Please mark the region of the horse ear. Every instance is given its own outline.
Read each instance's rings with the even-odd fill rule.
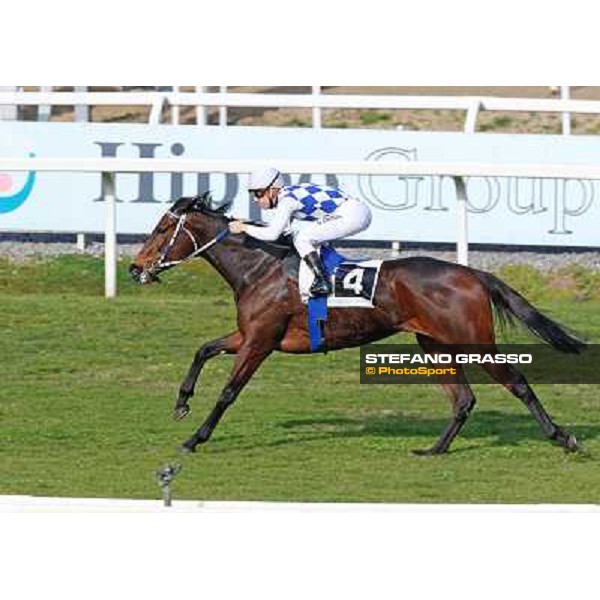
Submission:
[[[212,213],[222,215],[232,206],[232,201],[226,202],[219,205],[215,205],[210,191],[206,191],[198,197],[195,207],[200,210],[206,210]]]
[[[210,207],[212,200],[211,192],[207,191],[194,198],[193,208],[196,210],[210,209]]]

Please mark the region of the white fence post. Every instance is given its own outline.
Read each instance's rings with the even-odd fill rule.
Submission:
[[[219,123],[221,127],[227,127],[228,122],[228,115],[227,106],[219,106]],[[227,86],[219,86],[219,92],[223,94],[227,94]]]
[[[117,253],[116,220],[115,173],[109,172],[102,172],[102,193],[105,204],[105,292],[105,298],[116,298],[117,288],[117,283],[116,279],[117,271]]]
[[[38,111],[37,120],[40,122],[47,122],[50,120],[51,112],[51,105],[44,104],[38,106]],[[40,92],[52,92],[52,86],[40,86]]]
[[[18,109],[17,105],[0,105],[0,121],[5,120],[13,121],[17,119],[18,113]],[[14,86],[10,87],[2,86],[0,88],[0,92],[16,92],[18,88]]]
[[[91,114],[91,106],[79,104],[74,106],[74,118],[75,122],[89,122]],[[85,249],[86,242],[85,237],[85,233],[77,233],[77,247],[82,253]],[[88,90],[87,86],[75,86],[73,90],[77,93],[87,93]],[[51,107],[49,107],[49,111],[48,118],[51,112]]]
[[[196,105],[196,122],[198,126],[206,126],[208,121],[208,111],[206,106],[202,105]],[[208,90],[208,86],[196,86],[197,93],[207,93]]]
[[[171,123],[174,125],[180,125],[180,108],[179,104],[171,104]],[[176,100],[178,100],[179,90],[179,86],[173,86],[172,89]]]
[[[462,177],[454,177],[457,194],[457,262],[462,265],[468,266],[468,208],[466,190],[466,185]],[[481,107],[481,100],[475,99],[469,107],[467,111],[464,132],[468,134],[476,133],[477,118]]]
[[[465,122],[464,133],[476,133],[477,120],[480,108],[481,108],[481,102],[479,99],[475,99],[469,107],[467,111],[466,120]]]
[[[87,105],[79,104],[74,106],[74,120],[77,122],[90,122],[90,107]],[[88,90],[87,86],[75,86],[74,89],[75,92],[85,94]]]
[[[76,246],[78,251],[83,252],[85,251],[86,245],[86,238],[85,233],[78,233],[76,237]]]
[[[457,195],[457,260],[458,264],[468,266],[468,209],[466,187],[463,177],[454,177],[454,179]]]
[[[571,135],[571,114],[568,112],[562,112],[562,131],[563,135]],[[563,100],[570,100],[570,86],[561,86],[561,96]]]
[[[150,112],[149,116],[149,120],[148,124],[155,125],[160,124],[162,113],[163,108],[165,103],[165,97],[160,95],[156,96],[152,103]]]
[[[312,113],[312,121],[313,129],[320,129],[322,126],[322,109],[317,106],[313,106]],[[321,93],[321,86],[312,86],[312,95],[316,102],[320,99]]]

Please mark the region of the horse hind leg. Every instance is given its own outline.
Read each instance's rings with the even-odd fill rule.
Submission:
[[[476,403],[476,399],[469,385],[462,367],[456,363],[443,366],[456,369],[456,375],[445,376],[440,376],[440,385],[451,400],[453,417],[434,446],[428,449],[412,451],[416,456],[428,456],[446,453],[452,442],[466,422]],[[431,339],[421,335],[417,335],[417,339],[422,348],[430,354],[443,353],[443,346],[436,344]]]
[[[576,437],[566,432],[555,424],[547,412],[523,375],[511,365],[484,363],[482,365],[490,375],[523,403],[538,423],[547,437],[559,444],[568,452],[575,452],[580,449]]]

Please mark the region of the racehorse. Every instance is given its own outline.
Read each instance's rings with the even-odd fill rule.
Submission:
[[[216,404],[202,425],[182,446],[182,450],[193,452],[198,445],[208,441],[217,424],[262,363],[272,352],[307,353],[311,351],[306,305],[302,303],[297,280],[291,274],[285,263],[294,253],[293,248],[256,241],[243,234],[229,235],[227,207],[212,208],[209,193],[193,198],[181,198],[162,217],[129,268],[132,278],[140,284],[158,281],[158,274],[192,258],[203,256],[232,287],[237,307],[237,330],[202,345],[196,353],[188,373],[180,388],[173,415],[177,421],[187,416],[197,380],[205,363],[217,355],[235,354],[233,368]],[[483,345],[495,348],[494,314],[510,323],[518,319],[534,334],[561,352],[578,354],[586,345],[562,326],[541,313],[519,293],[491,273],[426,257],[385,260],[381,267],[374,298],[374,308],[333,308],[324,327],[328,350],[354,347],[379,340],[399,332],[412,332],[424,351],[432,354],[447,351],[457,345]],[[522,374],[511,364],[482,363],[482,367],[526,406],[547,436],[568,451],[579,450],[577,439],[554,423]],[[452,364],[459,374],[451,381],[440,379],[440,384],[451,400],[452,418],[432,448],[414,451],[421,456],[445,453],[473,410],[476,400],[461,364]]]

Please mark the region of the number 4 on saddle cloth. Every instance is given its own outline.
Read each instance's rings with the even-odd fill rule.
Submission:
[[[308,328],[310,336],[311,348],[312,352],[326,351],[326,342],[324,334],[324,325],[328,317],[328,307],[334,308],[351,307],[372,308],[375,291],[382,260],[353,261],[341,255],[332,247],[324,244],[321,248],[321,258],[328,276],[332,279],[333,294],[327,297],[310,298],[309,291],[314,275],[302,260],[299,273],[299,287],[303,303],[308,303]]]

